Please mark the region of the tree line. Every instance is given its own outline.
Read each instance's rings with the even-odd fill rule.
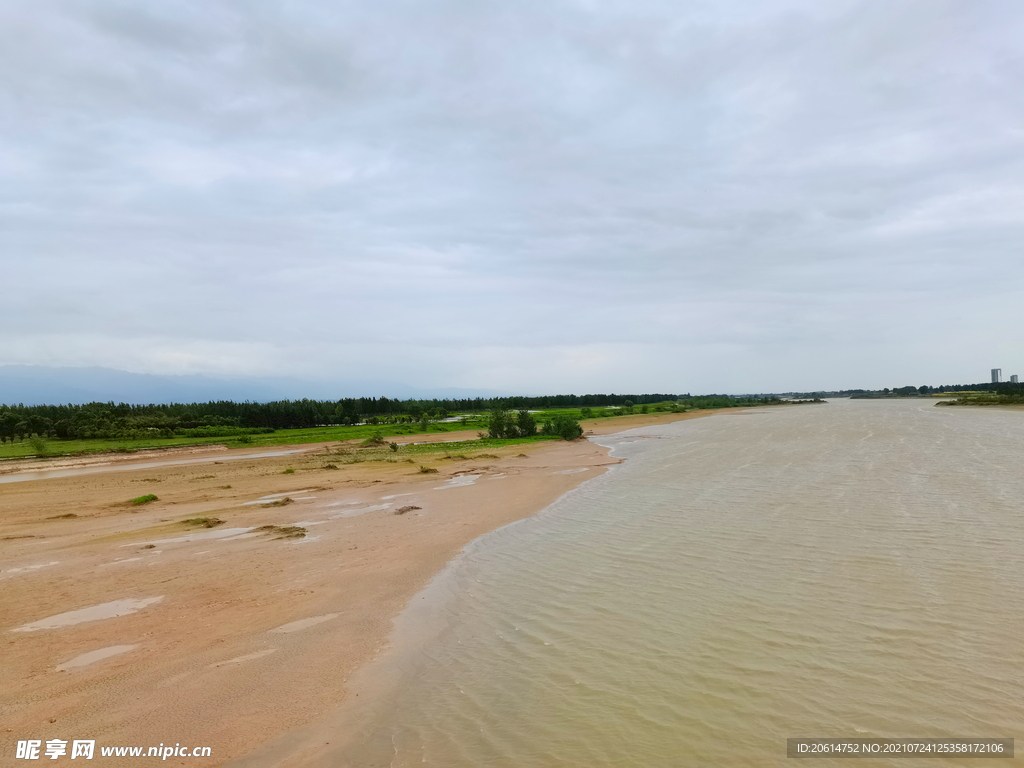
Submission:
[[[388,424],[411,423],[446,417],[456,412],[506,411],[566,407],[625,407],[690,397],[670,394],[608,395],[590,394],[525,397],[446,399],[345,398],[333,401],[287,400],[262,403],[226,401],[138,405],[114,402],[58,405],[0,405],[0,442],[22,440],[33,434],[60,439],[137,439],[156,436],[214,437],[257,433],[283,429],[360,424]]]
[[[854,399],[864,399],[884,397],[901,397],[948,393],[975,392],[987,392],[994,393],[1003,397],[1012,397],[1021,395],[1024,391],[1024,385],[1019,383],[1003,382],[997,383],[986,382],[982,383],[932,386],[927,385],[915,386],[907,386],[877,390],[849,390],[843,391],[837,394],[848,394]]]

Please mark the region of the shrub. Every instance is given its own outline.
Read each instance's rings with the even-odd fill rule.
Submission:
[[[570,416],[563,414],[556,414],[551,422],[545,423],[542,432],[546,435],[556,435],[566,440],[574,440],[582,437],[583,431],[578,422]]]
[[[528,410],[523,409],[514,414],[499,408],[492,411],[489,418],[487,436],[493,439],[510,439],[520,437],[530,437],[536,434],[537,429],[535,420]]]
[[[424,474],[436,473],[439,471],[435,468],[432,468],[421,465],[419,471]]]
[[[395,442],[390,442],[389,446],[392,451],[392,452],[396,452],[399,450],[399,446],[400,445]]]
[[[158,500],[157,496],[153,494],[148,494],[132,499],[131,502],[132,504],[137,505],[143,505]]]
[[[292,468],[288,468],[283,471],[284,474],[292,474],[296,471]]]

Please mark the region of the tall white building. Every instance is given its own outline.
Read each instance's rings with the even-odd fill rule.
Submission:
[[[992,368],[991,371],[991,383],[1000,383],[1002,379],[1002,375],[1001,368]]]
[[[1019,383],[1018,379],[1018,375],[1015,374],[1010,376],[1010,383],[1015,383],[1013,384]]]

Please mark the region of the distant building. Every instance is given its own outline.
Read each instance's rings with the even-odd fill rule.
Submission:
[[[1002,379],[1002,373],[1001,368],[992,368],[991,371],[991,383],[1000,383]]]
[[[1014,383],[1015,384],[1019,383],[1018,379],[1018,375],[1015,374],[1010,376],[1010,383]]]

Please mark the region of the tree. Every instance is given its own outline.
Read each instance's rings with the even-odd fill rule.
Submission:
[[[15,429],[18,420],[14,413],[7,412],[0,419],[0,436],[4,441],[9,440],[14,443]]]
[[[509,436],[508,432],[511,425],[511,420],[507,411],[500,408],[496,408],[491,411],[488,427],[488,437],[495,439],[503,439]]]
[[[516,419],[516,425],[518,433],[520,437],[531,437],[535,435],[537,430],[535,418],[526,409],[518,411]]]

